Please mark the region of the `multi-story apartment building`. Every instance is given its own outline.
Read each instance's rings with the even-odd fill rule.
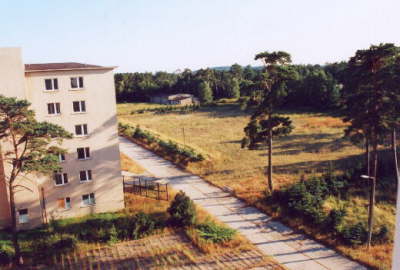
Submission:
[[[17,225],[22,229],[36,226],[51,219],[78,216],[94,213],[121,210],[124,206],[123,188],[121,179],[118,141],[113,67],[107,67],[75,63],[22,64],[20,48],[1,48],[0,53],[0,94],[29,101],[38,121],[45,121],[60,125],[75,136],[71,139],[64,140],[62,146],[68,153],[59,156],[62,170],[51,175],[26,175],[22,176],[17,180],[30,189],[20,189],[16,194]],[[5,226],[10,222],[8,199],[4,178],[0,182],[0,225]],[[0,171],[4,170],[7,176],[7,163],[0,165]],[[1,148],[8,148],[5,144]]]

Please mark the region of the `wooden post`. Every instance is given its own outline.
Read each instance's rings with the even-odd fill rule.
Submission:
[[[125,191],[126,193],[125,186],[125,179],[123,175],[123,187],[124,201],[124,208],[126,208]]]
[[[165,184],[166,188],[167,201],[169,201],[169,197],[168,188],[168,183]]]
[[[44,212],[44,221],[47,225],[48,221],[47,216],[46,204],[44,192],[44,188],[42,186],[41,189],[42,201],[43,207],[42,205]]]
[[[157,183],[157,191],[158,197],[157,195],[158,198],[156,199],[160,200],[160,185],[161,184]]]
[[[145,180],[145,196],[148,197],[147,184],[147,180]]]

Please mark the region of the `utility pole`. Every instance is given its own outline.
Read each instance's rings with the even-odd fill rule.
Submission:
[[[396,217],[395,236],[394,244],[393,257],[392,266],[392,270],[400,270],[400,183],[398,183],[397,198]]]
[[[182,127],[182,131],[183,137],[184,146],[186,146],[186,140],[185,135],[185,131],[184,127]]]

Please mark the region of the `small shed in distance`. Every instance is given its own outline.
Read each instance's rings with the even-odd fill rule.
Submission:
[[[169,105],[188,105],[197,104],[200,102],[197,98],[190,94],[186,94],[180,93],[181,94],[165,95],[157,95],[150,98],[150,102],[155,103]]]

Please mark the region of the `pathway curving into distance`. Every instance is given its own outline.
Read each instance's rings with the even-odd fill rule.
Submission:
[[[210,213],[229,226],[237,230],[246,237],[265,254],[273,257],[280,263],[289,269],[296,270],[366,270],[367,268],[341,255],[335,251],[304,236],[295,232],[281,223],[271,220],[270,217],[254,207],[250,207],[240,200],[234,197],[230,194],[208,183],[199,177],[179,169],[174,164],[139,146],[124,138],[120,137],[120,151],[136,162],[145,169],[156,177],[162,178],[166,179],[175,190],[182,190],[197,204],[204,208]]]

